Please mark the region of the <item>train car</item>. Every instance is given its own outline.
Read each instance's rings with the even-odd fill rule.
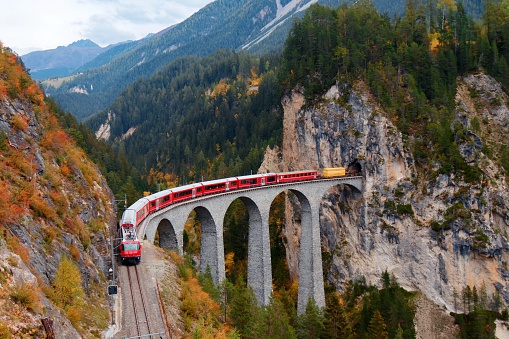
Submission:
[[[346,169],[343,167],[336,167],[332,168],[323,168],[321,172],[321,176],[325,178],[340,177],[341,177],[346,175]]]
[[[258,174],[254,174],[256,175],[250,175],[237,177],[237,186],[239,189],[255,187],[265,185],[265,179],[264,175]]]
[[[202,196],[203,194],[203,183],[199,183],[195,184],[191,184],[171,189],[172,193],[171,197],[172,203],[175,203]]]
[[[161,209],[171,204],[172,204],[172,193],[171,189],[167,189],[156,193],[149,196],[146,198],[150,201],[149,208],[149,213],[152,213]]]
[[[280,183],[286,183],[300,181],[304,181],[316,179],[318,176],[318,171],[312,170],[310,171],[298,171],[290,172],[278,173],[277,176],[277,182]]]
[[[120,230],[119,229],[121,241],[119,247],[120,259],[122,264],[132,263],[137,264],[141,261],[141,255],[142,245],[137,236],[136,210],[132,209],[128,209],[123,213]]]
[[[141,259],[141,255],[142,245],[137,237],[136,232],[136,228],[133,226],[123,226],[120,228],[122,239],[119,248],[121,263],[123,264],[132,263],[136,264],[140,263]]]
[[[125,216],[122,217],[124,223],[124,218],[129,221],[130,224],[136,226],[144,220],[149,213],[149,205],[150,201],[146,198],[141,198],[132,205],[124,212]]]
[[[222,193],[230,190],[230,186],[231,178],[226,178],[228,179],[223,179],[208,181],[202,183],[203,187],[203,194],[206,195],[220,193]]]

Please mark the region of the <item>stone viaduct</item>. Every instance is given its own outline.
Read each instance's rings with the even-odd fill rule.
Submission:
[[[302,205],[298,297],[298,314],[304,313],[309,296],[313,298],[318,306],[325,307],[321,252],[319,216],[320,203],[330,188],[341,184],[353,187],[356,194],[362,193],[362,177],[344,177],[338,178],[264,186],[245,190],[237,190],[225,193],[198,198],[170,206],[147,217],[141,225],[139,235],[153,243],[157,230],[161,247],[175,250],[182,254],[184,225],[190,214],[194,209],[201,222],[201,255],[200,268],[202,272],[209,266],[216,285],[225,278],[223,231],[223,222],[227,209],[234,200],[238,198],[242,200],[247,208],[249,217],[248,254],[248,283],[253,289],[260,304],[268,304],[272,289],[271,260],[269,232],[269,215],[272,202],[281,193],[288,190],[295,194]]]

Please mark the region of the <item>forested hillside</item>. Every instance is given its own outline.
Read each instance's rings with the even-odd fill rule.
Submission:
[[[212,179],[226,176],[256,172],[267,145],[274,145],[280,141],[282,130],[281,114],[278,110],[279,92],[273,65],[278,62],[276,57],[265,57],[258,59],[247,55],[222,50],[206,58],[185,58],[174,61],[168,68],[149,79],[138,81],[127,89],[108,110],[89,122],[95,131],[108,115],[112,115],[111,126],[111,138],[117,149],[126,154],[132,164],[148,177],[148,181],[163,188],[179,183]],[[125,135],[132,128],[130,135]]]
[[[124,51],[120,46],[91,62],[83,74],[67,82],[59,88],[45,87],[46,92],[54,97],[64,110],[71,112],[81,121],[107,107],[121,93],[123,89],[141,77],[149,77],[169,64],[173,60],[187,55],[206,56],[220,49],[241,50],[258,55],[281,50],[293,20],[302,17],[311,1],[283,1],[280,8],[275,0],[229,0],[213,2],[183,22],[172,27],[158,36],[137,43],[128,43]],[[405,0],[390,1],[386,0],[378,0],[374,2],[380,13],[386,13],[389,18],[400,16],[404,10]],[[469,0],[463,2],[470,14],[477,18],[481,16],[484,0]],[[439,17],[442,9],[449,1],[437,0],[423,1],[422,5]],[[343,3],[355,3],[353,0],[332,1],[328,0],[319,0],[318,3],[327,6],[336,7]]]

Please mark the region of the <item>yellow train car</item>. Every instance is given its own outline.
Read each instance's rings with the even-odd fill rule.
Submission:
[[[326,178],[339,177],[345,176],[346,174],[346,169],[343,167],[337,167],[333,168],[323,168],[322,172],[322,176]]]

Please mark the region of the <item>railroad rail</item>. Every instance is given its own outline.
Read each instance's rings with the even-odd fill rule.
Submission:
[[[150,338],[152,337],[149,317],[142,287],[140,280],[137,266],[128,266],[127,269],[130,292],[132,303],[134,316],[135,326],[136,324],[137,337],[146,337]]]

